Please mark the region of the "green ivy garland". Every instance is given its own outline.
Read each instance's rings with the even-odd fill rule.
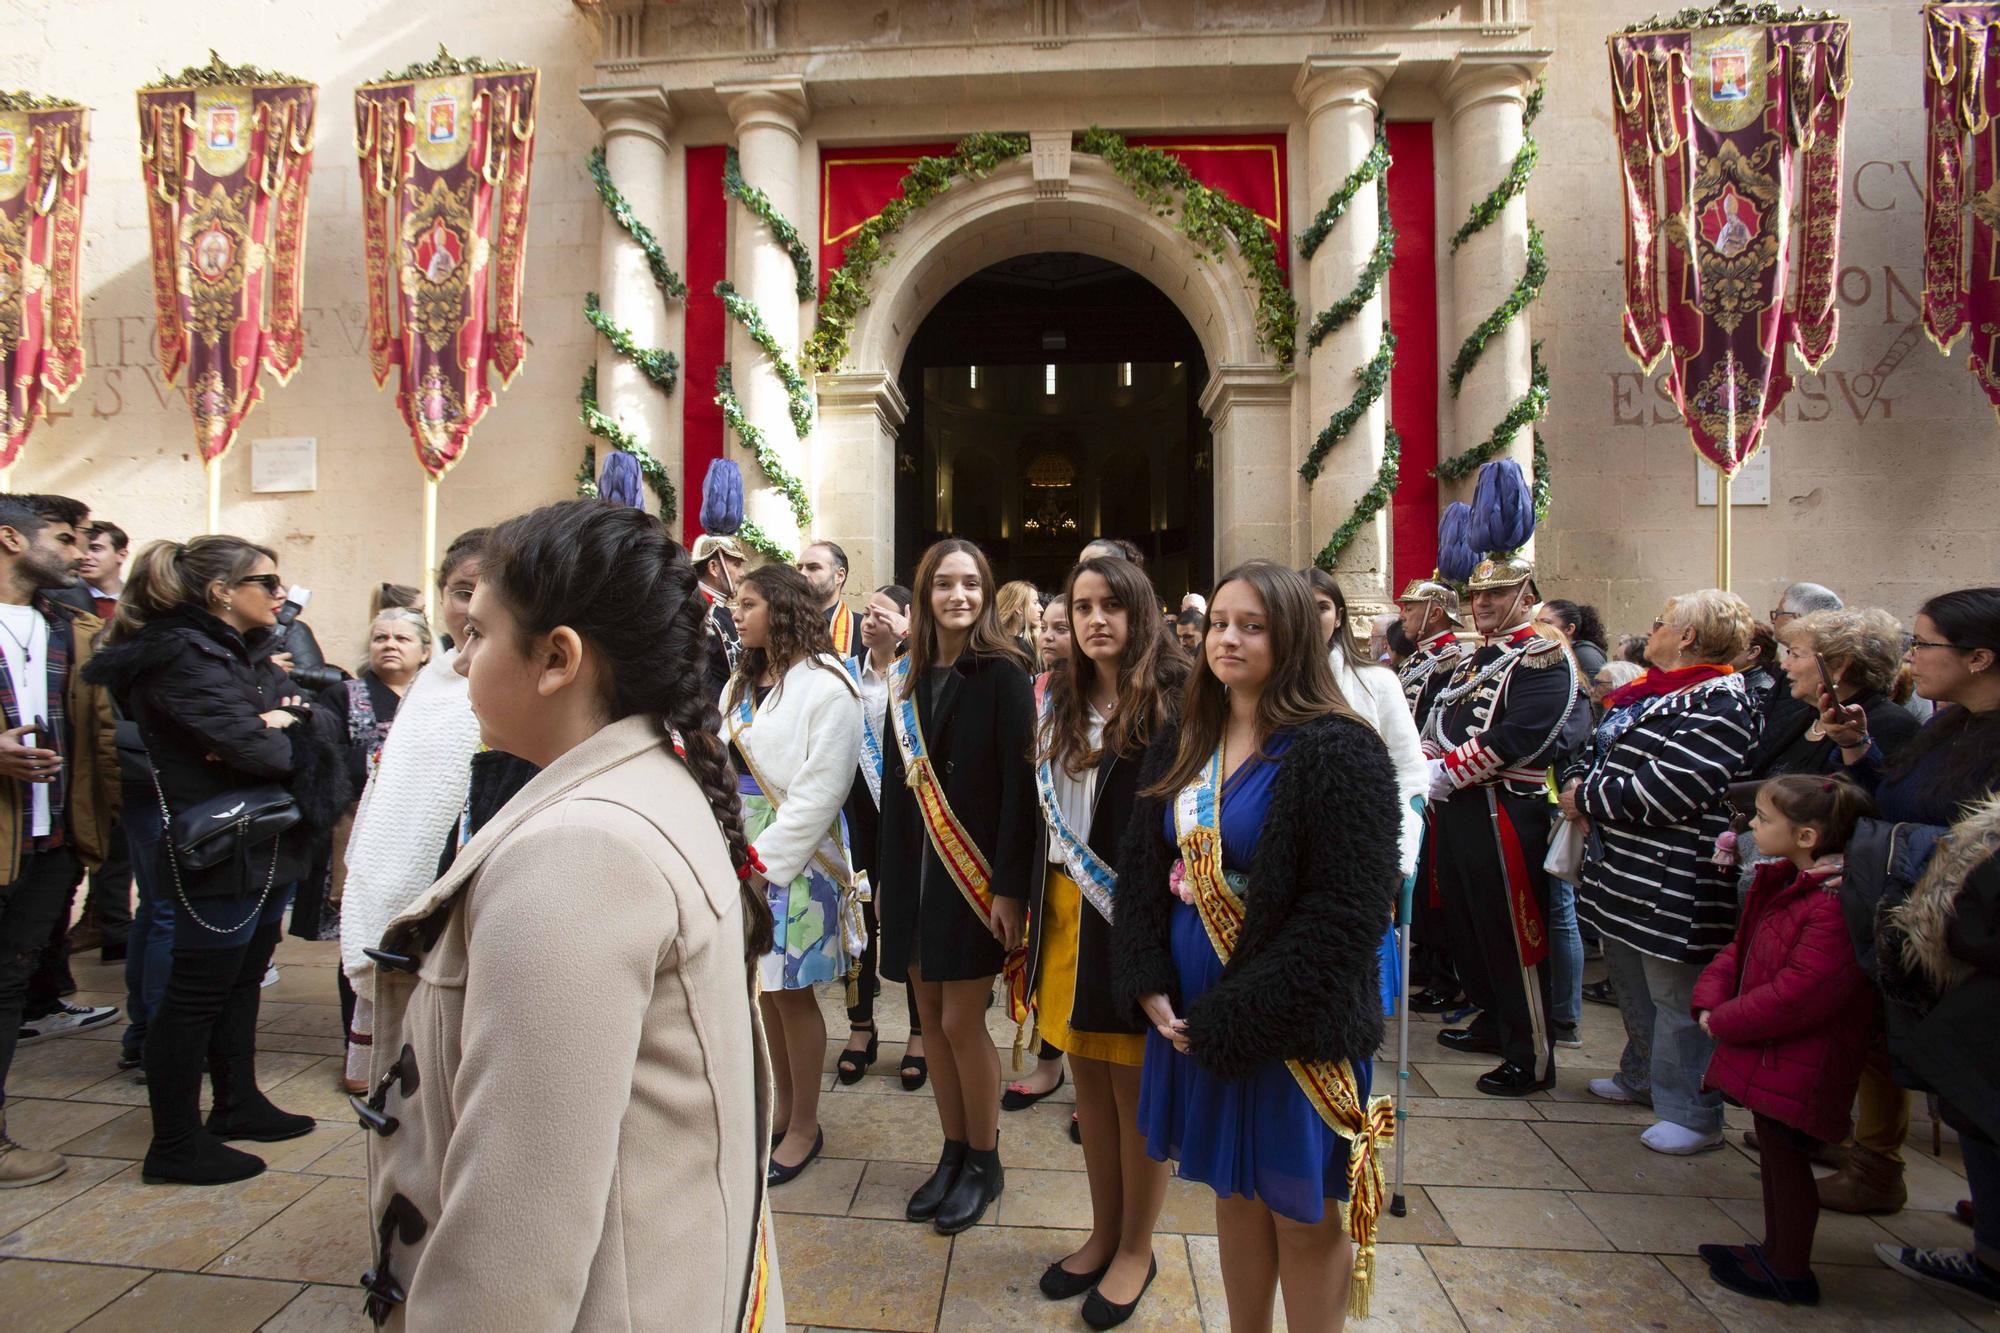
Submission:
[[[663,464],[635,435],[601,410],[597,397],[597,370],[594,362],[584,373],[578,397],[583,423],[592,434],[603,439],[614,448],[631,454],[639,464],[642,476],[659,501],[661,522],[671,525],[677,517],[677,494],[671,478]],[[598,498],[596,445],[586,443],[582,462],[577,477],[577,494],[584,498]]]
[[[1540,421],[1547,412],[1550,398],[1550,378],[1541,357],[1541,344],[1538,340],[1531,349],[1531,382],[1528,392],[1513,404],[1501,421],[1483,442],[1442,462],[1432,470],[1434,476],[1449,480],[1459,480],[1475,474],[1483,464],[1504,453],[1521,428]]]
[[[1232,239],[1258,285],[1256,317],[1260,345],[1272,353],[1281,369],[1294,363],[1299,311],[1277,259],[1277,249],[1263,220],[1245,206],[1198,181],[1180,160],[1159,148],[1131,146],[1120,135],[1093,125],[1082,133],[1077,150],[1102,158],[1137,196],[1164,217],[1178,208],[1177,228],[1205,256],[1219,259]]]
[[[1308,482],[1316,480],[1326,454],[1348,434],[1366,411],[1383,396],[1394,361],[1396,336],[1385,324],[1381,342],[1374,356],[1355,372],[1359,387],[1347,405],[1335,412],[1319,433],[1299,471]]]
[[[715,385],[715,401],[722,409],[725,422],[745,447],[751,450],[769,482],[786,498],[802,533],[812,522],[812,507],[803,482],[791,471],[760,429],[749,421],[733,388],[733,375],[728,362],[717,366]],[[769,559],[790,563],[796,556],[747,520],[737,534]]]
[[[1352,513],[1336,530],[1315,558],[1317,567],[1330,572],[1335,568],[1339,556],[1368,522],[1389,503],[1400,482],[1400,457],[1402,442],[1400,435],[1392,424],[1385,429],[1383,457],[1376,480],[1358,501]]]
[[[1543,237],[1538,225],[1529,220],[1525,270],[1504,301],[1469,334],[1456,354],[1448,375],[1451,392],[1457,397],[1466,378],[1492,339],[1538,298],[1550,272]],[[1433,473],[1445,479],[1462,479],[1505,450],[1521,428],[1541,419],[1549,409],[1549,378],[1536,344],[1531,352],[1530,389],[1512,405],[1487,438],[1477,446],[1439,464]],[[1502,181],[1471,209],[1465,222],[1452,237],[1454,252],[1471,236],[1495,223],[1509,201],[1525,192],[1540,151],[1531,129],[1542,108],[1545,84],[1538,82],[1527,98],[1523,113],[1523,142]],[[1552,497],[1551,468],[1538,430],[1535,434],[1533,493],[1538,520],[1546,512]]]
[[[1303,257],[1310,259],[1331,233],[1332,226],[1344,215],[1358,191],[1366,184],[1383,176],[1391,164],[1386,139],[1378,123],[1376,139],[1367,157],[1330,197],[1297,241]]]
[[[1323,340],[1352,320],[1379,290],[1393,263],[1397,233],[1391,221],[1385,188],[1378,190],[1378,236],[1374,249],[1353,290],[1316,317],[1308,332],[1308,350],[1316,350]],[[1350,197],[1360,181],[1379,177],[1389,164],[1386,137],[1378,123],[1376,144],[1361,166],[1348,177],[1333,198]],[[1324,239],[1324,234],[1312,240],[1312,250],[1307,249],[1310,233],[1300,236],[1300,249],[1308,258]]]
[[[814,421],[814,395],[804,377],[764,323],[755,305],[725,280],[716,284],[714,291],[729,314],[740,323],[756,345],[766,353],[772,366],[784,384],[788,395],[790,416],[799,437],[803,439],[812,432]]]
[[[635,342],[630,331],[615,322],[602,310],[597,292],[588,292],[584,299],[584,313],[588,322],[609,341],[615,350],[631,361],[665,394],[671,394],[677,385],[679,369],[678,358],[668,349],[642,347]]]
[[[657,497],[663,522],[672,523],[677,516],[677,492],[663,464],[636,435],[601,410],[597,394],[597,370],[594,362],[585,372],[579,394],[580,417],[589,433],[634,456],[647,483]],[[653,280],[665,299],[684,299],[688,292],[684,282],[671,268],[653,232],[636,216],[610,175],[602,146],[593,148],[587,158],[587,170],[606,209],[645,254]],[[598,293],[590,292],[584,296],[584,317],[604,337],[618,354],[633,362],[663,394],[672,394],[678,383],[679,361],[669,349],[641,347],[628,329],[617,323],[602,309]],[[577,479],[579,497],[596,498],[596,445],[586,443]]]
[[[601,146],[592,149],[587,159],[588,171],[601,199],[616,221],[640,247],[646,258],[654,281],[668,297],[684,300],[688,293],[684,280],[672,270],[656,237],[637,216],[610,176],[604,151]]]
[[[765,224],[786,250],[795,269],[797,299],[802,302],[812,299],[814,291],[814,266],[812,253],[792,223],[778,212],[766,193],[751,184],[742,176],[737,148],[726,149],[723,179],[725,194],[736,199]]]
[[[978,179],[1030,151],[1027,136],[981,132],[962,138],[950,154],[922,158],[912,163],[900,183],[900,193],[849,237],[841,265],[828,275],[825,293],[819,303],[815,330],[805,342],[801,363],[824,373],[836,369],[847,355],[853,322],[871,301],[870,276],[889,255],[884,243],[913,216],[962,178]]]

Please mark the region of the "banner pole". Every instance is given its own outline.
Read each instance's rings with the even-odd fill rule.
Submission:
[[[1731,591],[1732,533],[1732,507],[1731,494],[1733,479],[1728,473],[1718,470],[1717,497],[1717,587],[1724,591]]]
[[[219,466],[219,458],[211,458],[205,462],[207,485],[207,517],[206,532],[212,535],[219,533],[219,520],[221,493],[221,480]]]
[[[426,619],[435,624],[437,613],[437,591],[431,570],[436,556],[437,540],[438,479],[427,472],[425,482],[423,522],[423,543],[422,570],[418,585],[424,588],[424,606]]]

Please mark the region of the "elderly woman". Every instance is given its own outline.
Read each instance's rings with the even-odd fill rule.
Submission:
[[[1611,1101],[1652,1103],[1658,1121],[1641,1135],[1643,1144],[1657,1151],[1681,1156],[1722,1146],[1722,1097],[1701,1087],[1714,1043],[1696,1026],[1690,1005],[1692,989],[1704,966],[1733,938],[1737,904],[1734,870],[1715,862],[1716,839],[1729,828],[1728,785],[1742,777],[1762,724],[1759,709],[1731,665],[1745,649],[1754,622],[1746,603],[1729,592],[1709,589],[1669,600],[1647,641],[1648,674],[1610,694],[1589,748],[1564,768],[1563,817],[1588,821],[1588,849],[1582,874],[1581,915],[1600,931],[1629,1037],[1616,1078],[1591,1080],[1590,1091]]]
[[[1755,771],[1770,776],[1798,773],[1830,774],[1842,767],[1837,743],[1828,737],[1818,711],[1823,690],[1819,661],[1823,657],[1839,703],[1863,708],[1869,734],[1890,760],[1918,730],[1917,718],[1890,697],[1903,663],[1905,636],[1902,626],[1887,612],[1877,609],[1848,608],[1813,612],[1788,622],[1777,635],[1782,646],[1778,661],[1786,679],[1789,697],[1807,706],[1771,724],[1752,759]]]

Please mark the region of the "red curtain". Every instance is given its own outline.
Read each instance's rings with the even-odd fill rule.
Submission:
[[[1390,414],[1402,438],[1400,481],[1392,502],[1392,596],[1412,579],[1429,576],[1435,566],[1439,486],[1431,471],[1438,462],[1439,349],[1436,214],[1433,125],[1425,122],[1390,122],[1385,129],[1393,163],[1386,181],[1398,240],[1388,280],[1388,319],[1398,338],[1396,362],[1390,385]]]
[[[690,547],[700,532],[701,486],[710,462],[724,455],[724,428],[721,410],[714,400],[715,375],[725,353],[724,311],[713,287],[726,276],[727,214],[722,179],[726,147],[717,145],[687,149],[687,235],[684,369],[681,387],[684,479],[681,503],[684,543]]]

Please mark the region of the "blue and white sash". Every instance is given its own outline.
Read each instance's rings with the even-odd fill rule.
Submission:
[[[862,771],[877,809],[881,807],[881,786],[885,768],[885,753],[876,720],[866,706],[864,694],[864,707],[862,711]],[[865,656],[858,654],[843,660],[843,664],[859,689]]]
[[[1052,761],[1044,757],[1036,767],[1037,791],[1044,817],[1068,875],[1086,899],[1108,925],[1113,919],[1113,892],[1116,880],[1115,871],[1069,828],[1063,816],[1055,788]]]

